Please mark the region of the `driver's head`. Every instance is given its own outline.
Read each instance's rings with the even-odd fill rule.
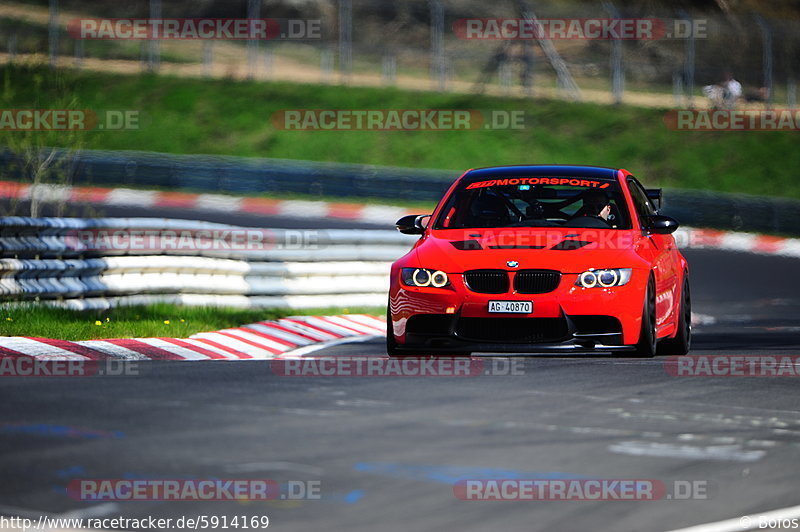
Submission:
[[[473,201],[470,208],[472,216],[480,219],[482,223],[489,227],[496,224],[504,223],[508,220],[509,211],[504,201],[493,192],[485,191]]]
[[[583,200],[583,209],[586,215],[600,216],[605,219],[610,212],[610,201],[606,192],[602,190],[590,189],[584,193]]]

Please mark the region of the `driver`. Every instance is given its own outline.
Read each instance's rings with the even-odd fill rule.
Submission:
[[[595,228],[610,229],[611,227],[607,221],[611,211],[611,206],[609,198],[605,191],[593,189],[590,189],[583,194],[583,203],[581,208],[575,217],[563,224],[564,227],[572,227]]]

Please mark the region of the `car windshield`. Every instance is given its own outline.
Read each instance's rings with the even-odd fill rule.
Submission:
[[[488,228],[501,227],[557,227],[627,229],[631,227],[629,213],[618,182],[613,180],[573,176],[524,176],[488,178],[483,176],[479,178],[464,179],[448,199],[434,225],[434,229]],[[597,215],[605,202],[611,206],[605,217]]]

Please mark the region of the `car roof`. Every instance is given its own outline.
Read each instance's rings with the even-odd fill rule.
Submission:
[[[604,179],[616,179],[618,174],[618,169],[605,167],[574,165],[514,165],[510,166],[499,166],[473,169],[467,172],[463,177],[468,178],[492,177],[501,176],[518,176],[522,175],[533,176],[577,176]]]

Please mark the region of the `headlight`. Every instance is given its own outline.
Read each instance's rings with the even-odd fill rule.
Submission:
[[[581,273],[574,285],[586,288],[600,287],[605,288],[624,285],[628,283],[631,277],[632,268],[624,268],[620,269],[590,269]]]
[[[425,287],[430,286],[440,288],[449,284],[448,276],[445,272],[438,270],[433,270],[422,268],[403,268],[401,273],[403,284],[410,286]]]

